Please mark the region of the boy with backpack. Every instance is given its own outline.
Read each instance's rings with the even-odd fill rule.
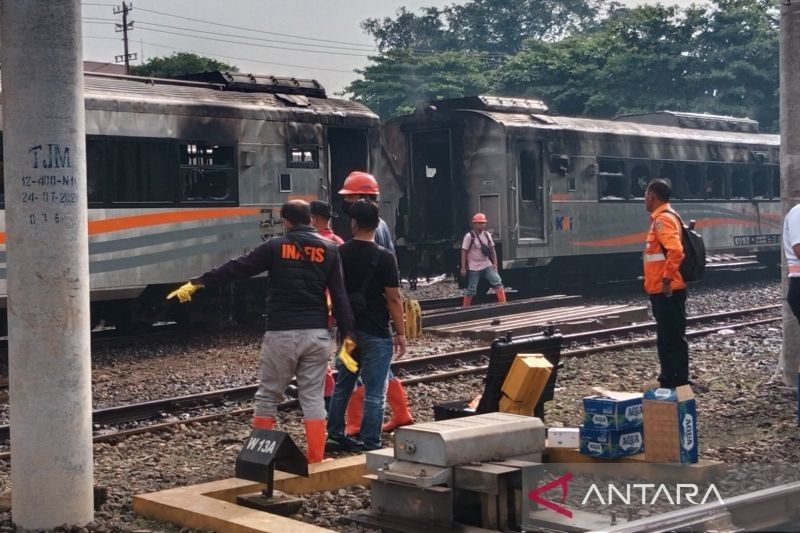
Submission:
[[[473,230],[467,233],[462,240],[461,253],[461,264],[460,273],[462,277],[468,276],[468,285],[463,298],[463,307],[470,306],[477,289],[480,278],[484,277],[495,291],[498,303],[506,303],[506,297],[501,278],[498,273],[497,257],[494,243],[490,234],[486,229],[488,220],[483,213],[476,213],[472,218]]]

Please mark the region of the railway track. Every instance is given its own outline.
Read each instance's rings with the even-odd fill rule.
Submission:
[[[108,441],[191,422],[202,422],[225,416],[252,413],[251,400],[258,386],[253,385],[186,396],[113,407],[94,411],[95,441]],[[486,372],[490,350],[489,346],[460,351],[396,361],[391,369],[409,385],[439,381]],[[586,356],[595,353],[653,344],[654,322],[630,326],[563,335],[562,358]],[[724,329],[735,329],[778,322],[781,316],[762,316],[780,310],[781,304],[693,317],[688,318],[687,337],[694,337],[711,334]],[[6,442],[10,436],[10,427],[4,424],[0,429],[0,442]],[[298,406],[297,400],[288,400],[279,405],[282,410]],[[735,319],[739,322],[719,324],[718,321]],[[9,458],[9,452],[0,452],[0,459]]]

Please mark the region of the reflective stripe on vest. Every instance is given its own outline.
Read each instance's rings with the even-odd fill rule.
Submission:
[[[666,256],[662,253],[655,253],[653,254],[644,254],[644,262],[666,261]]]

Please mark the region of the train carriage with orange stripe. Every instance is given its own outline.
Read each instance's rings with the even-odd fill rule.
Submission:
[[[170,315],[187,309],[164,304],[167,289],[257,246],[271,233],[281,232],[278,210],[283,202],[295,198],[328,200],[339,210],[341,199],[335,194],[350,170],[372,170],[379,155],[379,118],[366,107],[357,103],[328,97],[317,81],[230,73],[213,72],[178,80],[143,78],[86,73],[85,80],[87,168],[92,314],[94,322],[103,320],[125,328],[147,327],[155,320],[186,317]],[[190,311],[217,317],[220,305],[231,303],[236,314],[261,313],[264,280],[251,280],[218,292],[211,291]],[[5,309],[5,226],[0,229],[0,301]]]
[[[641,257],[649,220],[642,204],[646,185],[653,178],[669,178],[673,189],[673,205],[687,221],[694,218],[710,253],[725,252],[756,254],[765,262],[777,264],[781,217],[779,203],[779,136],[759,133],[757,122],[746,119],[670,111],[623,116],[610,120],[553,116],[541,101],[502,97],[480,96],[436,101],[420,105],[415,113],[387,120],[381,130],[384,156],[380,174],[386,218],[393,222],[401,268],[412,275],[451,271],[458,266],[458,249],[473,212],[486,213],[504,271],[503,278],[516,286],[549,285],[641,276]]]

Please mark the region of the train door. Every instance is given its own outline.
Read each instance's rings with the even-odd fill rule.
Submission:
[[[541,142],[519,141],[515,147],[517,174],[516,193],[517,227],[516,236],[518,245],[531,244],[540,244],[546,242],[545,231],[545,192]]]
[[[412,215],[409,221],[409,234],[418,242],[428,241],[451,240],[453,235],[451,137],[448,129],[412,133],[410,145],[411,153],[411,169],[410,200],[409,211]]]
[[[320,197],[330,202],[334,212],[341,214],[338,218],[332,219],[333,229],[335,233],[346,240],[351,237],[348,218],[340,216],[343,212],[343,199],[337,192],[341,189],[346,176],[354,170],[369,171],[369,160],[367,131],[361,129],[329,128],[327,134],[328,143],[329,175],[330,190],[320,190]]]

